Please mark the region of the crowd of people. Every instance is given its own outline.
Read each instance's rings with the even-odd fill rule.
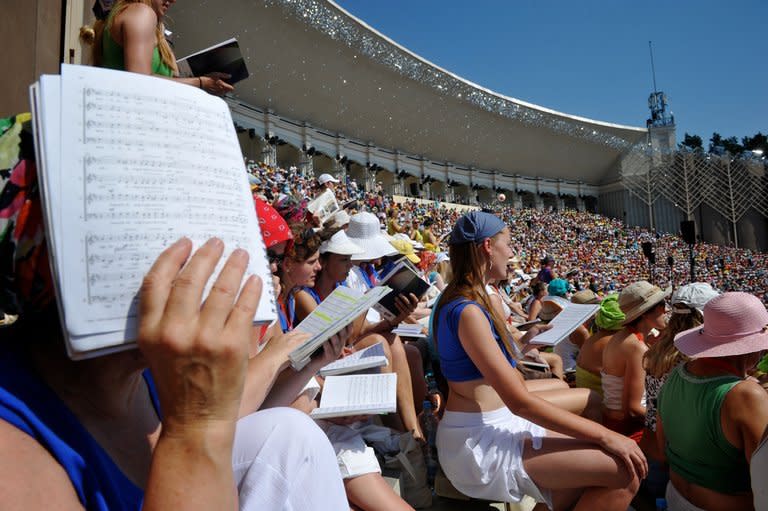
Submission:
[[[1,120],[0,262],[3,266],[2,295],[18,314],[4,316],[0,351],[0,476],[9,508],[158,509],[405,510],[430,507],[437,462],[452,487],[469,497],[506,502],[534,499],[538,509],[625,510],[647,498],[671,510],[768,509],[765,481],[768,473],[768,330],[766,254],[697,243],[697,282],[688,282],[687,248],[677,236],[654,233],[588,212],[514,209],[498,201],[464,213],[452,205],[392,197],[378,183],[371,191],[344,176],[317,175],[250,162],[246,166],[272,281],[245,275],[250,254],[240,249],[231,252],[204,298],[204,290],[225,250],[222,241],[214,237],[195,250],[185,237],[163,250],[146,274],[139,291],[137,350],[121,351],[78,362],[67,357],[50,266],[34,158],[23,115]],[[220,95],[232,89],[223,75],[178,79],[172,49],[165,41],[163,17],[174,0],[118,0],[108,11],[101,6],[94,45],[95,64],[164,77]],[[378,370],[396,375],[396,411],[388,415],[311,419],[325,388],[320,368],[373,345],[380,345],[387,362]],[[300,371],[291,367],[289,355],[310,337],[295,328],[341,286],[367,293],[403,267],[424,281],[424,293],[400,292],[388,314],[372,308],[327,339]],[[270,325],[253,325],[254,310],[268,285],[275,291],[277,319]],[[546,349],[535,340],[577,310],[590,311]],[[650,241],[659,260],[672,263],[650,271],[639,245]],[[382,466],[401,469],[401,493],[395,492],[382,476]],[[312,200],[333,197],[321,213],[312,213]]]

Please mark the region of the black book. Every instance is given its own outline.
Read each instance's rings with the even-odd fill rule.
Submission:
[[[216,72],[225,73],[231,76],[224,81],[232,85],[249,77],[249,73],[239,47],[237,40],[233,38],[178,60],[179,74],[183,77],[197,77]]]
[[[406,259],[402,259],[385,277],[378,285],[392,288],[392,292],[382,298],[374,307],[385,319],[391,320],[400,314],[395,304],[395,298],[402,294],[412,293],[420,299],[427,291],[430,287],[429,283],[423,279],[413,267]]]

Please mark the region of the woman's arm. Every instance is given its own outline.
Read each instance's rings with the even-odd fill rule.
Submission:
[[[149,75],[153,74],[152,69],[153,52],[158,42],[156,38],[157,15],[152,8],[144,4],[138,3],[131,5],[118,15],[112,26],[116,33],[115,41],[121,44],[123,50],[124,66],[126,71]],[[221,95],[235,89],[223,80],[224,76],[220,74],[215,74],[210,76],[183,78],[175,77],[171,79],[175,81],[200,88],[211,94]]]
[[[514,413],[548,429],[597,444],[622,459],[631,471],[635,470],[640,477],[644,477],[647,472],[647,464],[644,456],[634,441],[610,430],[594,422],[563,410],[527,391],[519,371],[511,371],[507,360],[494,338],[488,321],[481,309],[475,305],[467,305],[462,312],[459,324],[459,336],[461,344],[486,381],[494,388],[507,407]],[[526,343],[544,328],[533,326],[523,339]]]
[[[294,293],[295,303],[295,319],[294,324],[298,324],[302,321],[317,308],[318,305],[312,296],[307,292],[300,289]]]
[[[238,501],[231,461],[235,429],[246,371],[252,322],[262,292],[262,282],[252,275],[237,294],[248,263],[248,253],[237,248],[228,259],[201,307],[202,292],[224,250],[223,241],[216,239],[209,240],[190,258],[192,242],[183,238],[164,251],[158,258],[142,282],[139,306],[138,345],[153,375],[163,413],[162,430],[154,450],[144,496],[143,509],[238,509]]]
[[[645,417],[646,408],[642,403],[642,399],[645,392],[645,377],[646,373],[642,365],[643,355],[647,349],[643,344],[634,340],[634,335],[630,340],[625,342],[621,351],[624,356],[626,365],[625,364],[624,384],[622,396],[622,408],[627,415],[634,418]]]
[[[537,318],[541,310],[542,306],[540,300],[534,299],[531,304],[528,315],[527,321],[532,321]]]
[[[736,385],[726,396],[721,411],[721,422],[724,433],[729,442],[735,446],[741,447],[745,455],[747,462],[751,461],[752,455],[760,442],[768,424],[768,393],[755,381],[745,380]]]

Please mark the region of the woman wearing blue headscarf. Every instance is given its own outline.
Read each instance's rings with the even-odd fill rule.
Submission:
[[[459,219],[450,236],[450,258],[454,277],[440,298],[435,315],[436,342],[442,371],[448,382],[450,390],[445,413],[438,430],[437,443],[442,468],[456,488],[472,497],[515,502],[528,495],[554,509],[569,509],[578,503],[580,509],[626,510],[639,486],[639,480],[647,474],[646,458],[634,442],[593,422],[562,410],[527,391],[519,371],[512,370],[516,364],[510,338],[503,321],[494,312],[484,287],[488,280],[505,277],[507,261],[511,255],[509,230],[499,218],[477,210]],[[546,328],[535,326],[522,339],[523,344]]]

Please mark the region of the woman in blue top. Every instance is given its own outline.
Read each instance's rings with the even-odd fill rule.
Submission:
[[[450,258],[454,277],[442,295],[436,313],[437,346],[441,367],[450,388],[445,415],[438,428],[437,443],[442,468],[453,484],[461,491],[473,497],[505,501],[518,500],[527,494],[555,509],[626,510],[647,471],[646,458],[634,442],[593,422],[562,410],[527,391],[519,371],[513,370],[515,363],[504,323],[494,312],[484,288],[488,280],[505,277],[506,263],[511,254],[509,231],[502,221],[491,214],[475,211],[459,219],[450,236]],[[521,341],[526,342],[547,327],[533,327]]]

